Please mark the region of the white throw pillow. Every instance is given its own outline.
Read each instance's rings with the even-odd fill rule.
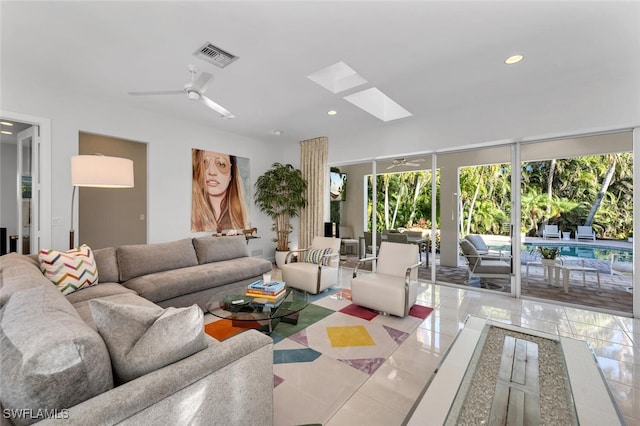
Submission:
[[[40,251],[38,256],[40,264],[40,268],[44,275],[55,284],[62,293],[66,295],[85,287],[94,285],[98,283],[98,274],[97,265],[94,258],[93,251],[86,245],[63,252],[52,250],[44,249]]]

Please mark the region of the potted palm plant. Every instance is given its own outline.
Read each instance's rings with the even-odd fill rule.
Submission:
[[[256,180],[254,197],[256,204],[261,211],[269,216],[274,222],[272,229],[275,233],[276,251],[276,264],[280,268],[289,249],[289,234],[293,231],[290,222],[291,218],[297,217],[301,208],[307,205],[305,194],[307,183],[300,171],[289,164],[276,163]]]

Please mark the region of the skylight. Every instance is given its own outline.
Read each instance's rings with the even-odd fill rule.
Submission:
[[[345,96],[344,99],[372,115],[385,122],[407,117],[413,115],[378,89],[374,87],[351,95]]]
[[[342,61],[335,64],[311,74],[306,77],[335,94],[358,86],[368,82],[355,71],[343,62]]]

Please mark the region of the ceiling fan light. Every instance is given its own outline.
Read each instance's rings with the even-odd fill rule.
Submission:
[[[199,100],[200,98],[200,94],[197,92],[192,90],[187,92],[188,96],[189,99],[194,100]]]

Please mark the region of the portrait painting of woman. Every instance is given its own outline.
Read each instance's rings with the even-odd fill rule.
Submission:
[[[192,207],[191,232],[210,231],[222,232],[223,230],[244,229],[250,226],[248,211],[245,196],[245,189],[237,157],[232,155],[217,152],[198,149],[192,149]]]

